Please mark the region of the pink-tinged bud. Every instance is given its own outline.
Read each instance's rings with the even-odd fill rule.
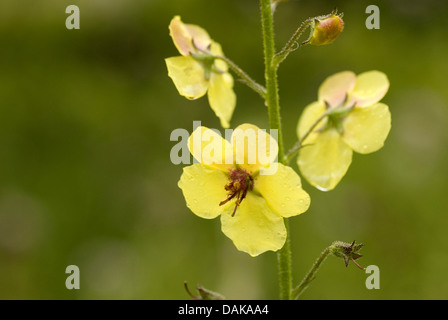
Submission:
[[[340,16],[334,14],[329,17],[321,20],[316,18],[315,25],[313,34],[308,44],[315,45],[326,45],[332,43],[339,35],[343,31],[344,23]]]

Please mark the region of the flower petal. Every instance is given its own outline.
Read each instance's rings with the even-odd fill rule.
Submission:
[[[206,30],[196,25],[188,24],[185,25],[188,31],[192,38],[192,42],[195,49],[206,51],[210,48],[212,41],[209,35]]]
[[[220,170],[227,172],[234,167],[234,154],[233,148],[229,141],[223,139],[221,135],[214,130],[202,126],[195,129],[188,139],[188,147],[191,153],[197,161],[204,165],[213,167]]]
[[[188,56],[190,53],[195,51],[192,42],[192,38],[187,29],[185,25],[181,20],[180,16],[175,16],[171,21],[169,26],[170,34],[176,47],[180,53],[184,56]]]
[[[224,56],[224,54],[222,48],[220,44],[214,41],[212,41],[210,51],[213,55],[218,56]],[[214,66],[219,72],[227,72],[228,70],[228,66],[226,62],[220,59],[215,59]]]
[[[209,85],[208,98],[210,106],[220,120],[222,128],[227,128],[230,126],[229,122],[231,118],[236,105],[236,96],[233,90],[233,77],[228,73],[216,73],[212,72]]]
[[[245,252],[254,257],[269,250],[276,251],[282,248],[286,240],[287,232],[282,217],[272,212],[264,199],[252,193],[248,193],[246,198],[242,201],[234,216],[232,216],[233,209],[225,212],[221,215],[222,232],[233,241],[238,250]]]
[[[348,92],[352,90],[355,86],[356,80],[356,76],[353,72],[349,71],[343,71],[330,76],[326,78],[319,88],[318,95],[319,101],[323,102],[325,101],[332,107],[336,107],[342,104],[345,100]]]
[[[343,140],[356,152],[364,154],[370,153],[378,150],[383,146],[391,127],[391,115],[388,106],[382,103],[378,103],[370,106],[360,108],[356,107],[348,115],[343,124],[344,132],[342,136]]]
[[[305,146],[301,149],[298,159],[298,165],[302,174],[307,180],[312,185],[323,191],[327,191],[333,189],[339,182],[346,173],[351,163],[352,157],[352,151],[342,140],[338,132],[334,129],[329,129],[319,133],[311,145]]]
[[[185,24],[182,22],[180,16],[175,16],[171,21],[169,26],[170,34],[176,47],[183,56],[187,56],[198,51],[196,48],[203,50],[205,50],[210,46],[211,40],[208,34],[205,30],[200,27],[195,25]]]
[[[368,106],[377,102],[381,100],[387,92],[389,87],[389,81],[386,75],[382,72],[374,70],[375,71],[370,71],[359,74],[356,79],[356,84],[352,91],[349,94],[349,101],[354,102],[356,106]]]
[[[300,140],[305,136],[310,129],[321,116],[325,113],[326,109],[324,103],[317,101],[312,103],[305,108],[299,120],[297,128],[297,134]],[[316,125],[314,129],[312,134],[308,135],[308,138],[302,143],[309,143],[314,140],[318,133],[313,132],[316,130],[318,130],[325,125],[327,120],[323,118],[320,123]]]
[[[179,188],[182,190],[187,206],[193,213],[202,218],[208,219],[212,219],[216,217],[226,210],[230,210],[231,203],[219,207],[219,203],[227,198],[227,193],[224,187],[228,182],[228,178],[224,172],[199,164],[195,164],[190,166],[184,167],[181,177],[178,183]]]
[[[309,208],[310,202],[310,198],[307,192],[302,189],[301,179],[292,168],[279,163],[278,168],[276,173],[272,175],[259,175],[255,178],[254,185],[254,190],[260,193],[274,212],[284,217],[291,217],[303,213]]]
[[[204,70],[200,63],[198,62],[190,56],[178,56],[165,59],[168,70],[168,75],[173,81],[180,95],[181,95],[189,99],[196,99],[204,96],[208,88],[208,82],[205,77]]]
[[[251,124],[241,124],[233,132],[231,139],[231,141],[236,157],[236,164],[251,173],[256,173],[262,168],[271,168],[271,164],[276,164],[276,161],[278,153],[278,144],[275,138],[278,138],[275,135],[277,131],[270,130],[274,137],[270,134],[256,126]]]

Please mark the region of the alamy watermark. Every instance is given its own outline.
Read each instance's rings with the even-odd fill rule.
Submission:
[[[365,284],[367,289],[371,290],[372,289],[380,289],[380,271],[378,266],[374,265],[369,265],[365,270],[366,274],[370,274],[366,279]]]
[[[76,289],[80,289],[80,271],[78,266],[74,265],[69,265],[68,267],[67,265],[65,272],[66,274],[70,274],[66,279],[65,284],[67,289],[69,290]]]
[[[173,130],[170,136],[170,140],[179,142],[171,148],[170,155],[171,162],[176,165],[181,164],[201,163],[207,165],[259,165],[263,169],[259,171],[261,175],[268,175],[273,174],[277,171],[278,165],[278,146],[277,142],[278,136],[278,129],[269,129],[269,132],[264,129],[247,128],[225,129],[224,140],[219,130],[202,127],[200,121],[193,121],[193,133],[191,134],[185,129],[180,128]]]
[[[66,23],[65,21],[66,28],[70,30],[73,29],[80,29],[80,11],[78,6],[74,5],[67,6],[65,13],[70,14],[66,19]]]
[[[375,29],[380,29],[380,11],[378,6],[374,5],[370,5],[366,7],[366,11],[365,12],[366,14],[370,14],[367,18],[365,22],[365,24],[366,28],[370,30]]]

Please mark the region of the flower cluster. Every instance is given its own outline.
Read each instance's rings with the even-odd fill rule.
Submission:
[[[255,256],[267,251],[277,251],[284,246],[287,236],[284,219],[306,212],[310,205],[310,196],[303,190],[300,176],[288,164],[289,156],[277,162],[279,144],[271,135],[252,124],[242,124],[235,129],[229,140],[224,139],[215,131],[202,126],[195,129],[188,140],[188,149],[198,163],[184,168],[178,184],[191,211],[201,218],[210,219],[220,217],[222,232],[232,240],[237,249]],[[318,89],[318,99],[304,109],[297,126],[298,146],[297,164],[302,175],[312,186],[325,191],[334,189],[347,172],[352,160],[353,152],[365,154],[379,150],[383,146],[391,127],[391,115],[386,104],[379,102],[385,95],[389,87],[388,77],[380,71],[369,71],[357,75],[349,70],[329,76]],[[228,128],[236,103],[233,78],[229,72],[229,66],[235,71],[233,63],[224,56],[221,46],[211,38],[206,30],[196,25],[184,24],[178,15],[169,24],[170,35],[181,56],[166,58],[168,74],[180,94],[189,99],[197,99],[207,94],[210,106],[220,120],[222,127]],[[302,44],[321,45],[332,43],[343,30],[344,23],[335,10],[332,14],[312,19],[303,24],[281,52],[273,58],[276,67],[291,52],[299,36],[308,25],[312,25],[314,29],[308,41]],[[349,258],[353,261],[361,256],[355,252],[363,245],[354,247],[354,243],[336,252],[348,262]],[[266,99],[265,89],[240,72],[253,89]],[[273,8],[281,1],[271,1]]]

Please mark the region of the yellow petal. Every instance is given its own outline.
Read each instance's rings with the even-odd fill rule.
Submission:
[[[169,26],[170,34],[176,47],[182,55],[187,56],[192,52],[195,52],[192,41],[192,38],[187,29],[184,23],[183,24],[179,16],[175,16],[171,21]]]
[[[325,113],[326,109],[324,103],[317,101],[307,106],[304,110],[299,120],[297,128],[297,134],[300,139],[305,136],[310,129],[321,116]],[[309,134],[307,139],[305,139],[304,144],[309,143],[313,141],[316,137],[317,133],[314,133],[314,131],[321,129],[326,123],[327,119],[325,118],[318,123],[313,130],[313,133],[310,136]]]
[[[266,130],[262,130],[256,126],[251,124],[243,124],[234,129],[231,139],[231,141],[236,157],[236,164],[251,173],[256,173],[262,168],[270,168],[272,164],[277,164],[278,144],[275,138],[270,135]],[[269,131],[270,133],[274,134],[278,131]]]
[[[339,182],[346,173],[351,163],[352,157],[352,151],[342,140],[338,132],[334,129],[329,129],[319,133],[311,145],[306,146],[301,149],[298,159],[298,165],[302,174],[310,184],[323,191],[327,191],[333,189]]]
[[[378,103],[370,106],[359,108],[357,107],[349,113],[343,124],[344,132],[342,136],[343,140],[356,152],[364,154],[370,153],[378,150],[383,146],[391,127],[391,115],[388,106],[382,103]]]
[[[186,24],[186,27],[193,40],[192,39],[194,47],[194,48],[199,50],[200,51],[205,51],[209,50],[212,41],[208,33],[202,28],[196,25],[188,24]]]
[[[221,135],[214,130],[202,126],[195,129],[195,130],[190,136],[188,140],[188,145],[190,152],[198,162],[204,165],[213,167],[220,170],[227,172],[234,167],[234,160],[233,147],[227,140],[223,139]]]
[[[189,99],[196,99],[204,96],[208,88],[208,82],[205,77],[204,70],[200,63],[189,56],[179,56],[165,59],[168,70],[168,75],[173,81],[180,95],[181,95]]]
[[[229,128],[230,124],[229,123],[236,105],[236,96],[233,90],[233,80],[232,76],[228,73],[216,73],[212,72],[209,85],[208,97],[210,106],[220,120],[222,128]]]
[[[354,88],[349,95],[349,101],[354,103],[358,106],[367,106],[375,103],[381,100],[384,96],[388,90],[389,86],[389,81],[386,75],[379,71],[369,71],[358,75],[356,79],[356,84]]]
[[[355,85],[356,80],[356,76],[353,72],[349,71],[344,71],[335,74],[327,78],[322,84],[319,89],[318,94],[319,101],[323,102],[325,101],[332,107],[336,107],[340,105],[345,101],[347,93],[353,89]]]
[[[223,206],[219,206],[219,203],[227,198],[227,192],[224,187],[228,182],[228,178],[224,172],[204,166],[200,164],[195,164],[190,166],[184,167],[183,172],[179,181],[178,185],[182,192],[186,201],[187,206],[193,213],[202,218],[208,219],[212,219],[216,217],[226,210],[229,210],[231,204],[227,204]]]
[[[187,56],[192,53],[196,53],[198,48],[202,50],[206,50],[210,46],[211,40],[208,34],[205,30],[200,27],[195,25],[185,24],[182,22],[180,16],[175,16],[171,21],[169,26],[170,34],[176,47],[182,55]]]
[[[260,193],[274,212],[284,217],[291,217],[303,213],[309,208],[310,202],[310,198],[307,192],[302,189],[301,179],[291,167],[283,165],[279,163],[278,168],[276,173],[272,175],[259,175],[255,178],[254,185],[254,190]]]
[[[224,56],[221,45],[219,43],[212,41],[210,52],[214,55],[217,56]],[[228,70],[228,66],[226,62],[220,59],[215,59],[214,65],[216,69],[220,72],[227,72]]]
[[[248,193],[247,197],[243,200],[232,218],[232,208],[221,215],[222,232],[231,239],[238,250],[245,252],[254,257],[267,251],[276,251],[282,248],[285,242],[287,234],[282,217],[272,212],[264,199],[252,193]]]

